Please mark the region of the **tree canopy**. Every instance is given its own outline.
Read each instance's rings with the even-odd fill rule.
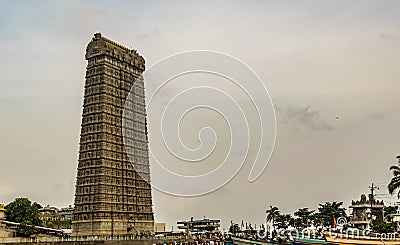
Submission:
[[[229,232],[233,234],[236,234],[240,232],[241,230],[238,224],[235,223],[234,225],[233,222],[229,228]]]
[[[270,206],[270,208],[266,210],[267,220],[267,221],[271,221],[273,226],[275,225],[275,220],[278,215],[280,215],[280,211],[279,211],[278,207],[276,207]]]
[[[6,217],[8,221],[20,223],[19,229],[18,230],[18,234],[22,236],[30,236],[36,232],[34,226],[38,226],[41,225],[41,222],[39,214],[38,205],[37,203],[32,204],[32,202],[27,198],[16,198],[14,201],[5,206],[6,212]]]
[[[307,226],[308,226],[310,220],[314,219],[314,216],[312,214],[316,211],[312,210],[308,210],[310,209],[306,207],[307,208],[301,208],[293,214],[299,218],[299,225],[304,227]]]
[[[398,190],[397,195],[398,199],[400,199],[400,190],[399,192],[400,186],[400,156],[397,156],[396,159],[398,160],[398,164],[390,167],[390,171],[392,171],[393,176],[389,184],[388,185],[388,190],[391,195],[393,195],[396,190]]]
[[[282,228],[286,229],[291,224],[293,224],[293,217],[289,214],[278,214],[275,219],[275,223],[278,228]]]
[[[334,219],[338,219],[339,217],[343,217],[347,218],[347,216],[345,212],[346,209],[342,207],[343,202],[337,202],[333,201],[335,202],[327,202],[323,204],[319,204],[318,212],[316,216],[324,226],[333,226],[334,224]]]

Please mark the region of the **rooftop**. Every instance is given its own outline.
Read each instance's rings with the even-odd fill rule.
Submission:
[[[100,39],[102,39],[107,43],[111,44],[120,48],[126,51],[136,53],[136,50],[128,48],[127,47],[108,38],[101,35],[103,34],[100,33],[95,33],[94,36],[93,40]]]
[[[365,194],[362,194],[360,200],[356,200],[355,202],[353,199],[350,207],[352,208],[357,207],[371,206],[376,207],[384,207],[384,202],[382,201],[377,200],[370,195],[368,200]]]

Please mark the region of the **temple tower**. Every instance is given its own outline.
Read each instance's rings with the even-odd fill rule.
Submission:
[[[87,64],[80,141],[80,145],[73,218],[73,235],[77,236],[100,235],[112,236],[117,235],[125,235],[137,231],[152,231],[154,226],[150,180],[145,103],[144,84],[141,75],[145,69],[145,61],[135,50],[129,49],[108,39],[97,33],[88,45],[86,51]],[[128,113],[123,114],[125,102],[128,106]],[[132,87],[134,92],[132,96],[127,97]],[[125,140],[123,138],[122,130],[124,130]],[[128,116],[122,120],[123,115]]]

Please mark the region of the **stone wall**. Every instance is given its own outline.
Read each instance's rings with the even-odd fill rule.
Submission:
[[[99,245],[153,245],[170,244],[174,244],[179,241],[177,240],[164,239],[158,240],[111,240],[103,241],[105,240],[91,241],[53,241],[44,239],[40,240],[36,240],[31,238],[23,238],[3,239],[0,238],[0,244],[27,245],[40,243],[42,245]],[[191,240],[181,240],[181,242],[194,242]]]
[[[8,238],[13,237],[16,231],[17,230],[7,228],[4,226],[0,224],[0,242],[1,244],[1,239],[4,238]]]

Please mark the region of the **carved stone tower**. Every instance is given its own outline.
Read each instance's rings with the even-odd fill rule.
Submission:
[[[154,226],[150,180],[144,88],[144,84],[141,75],[145,68],[145,61],[135,50],[131,50],[104,37],[97,32],[87,47],[86,54],[87,65],[81,130],[78,168],[75,197],[75,206],[73,216],[73,236],[104,235],[110,236],[128,234],[134,231],[152,231]],[[123,115],[123,112],[125,103],[128,103],[129,112]],[[127,97],[133,85],[134,95]],[[125,133],[125,141],[122,133],[123,129]],[[126,114],[130,117],[122,119]]]

